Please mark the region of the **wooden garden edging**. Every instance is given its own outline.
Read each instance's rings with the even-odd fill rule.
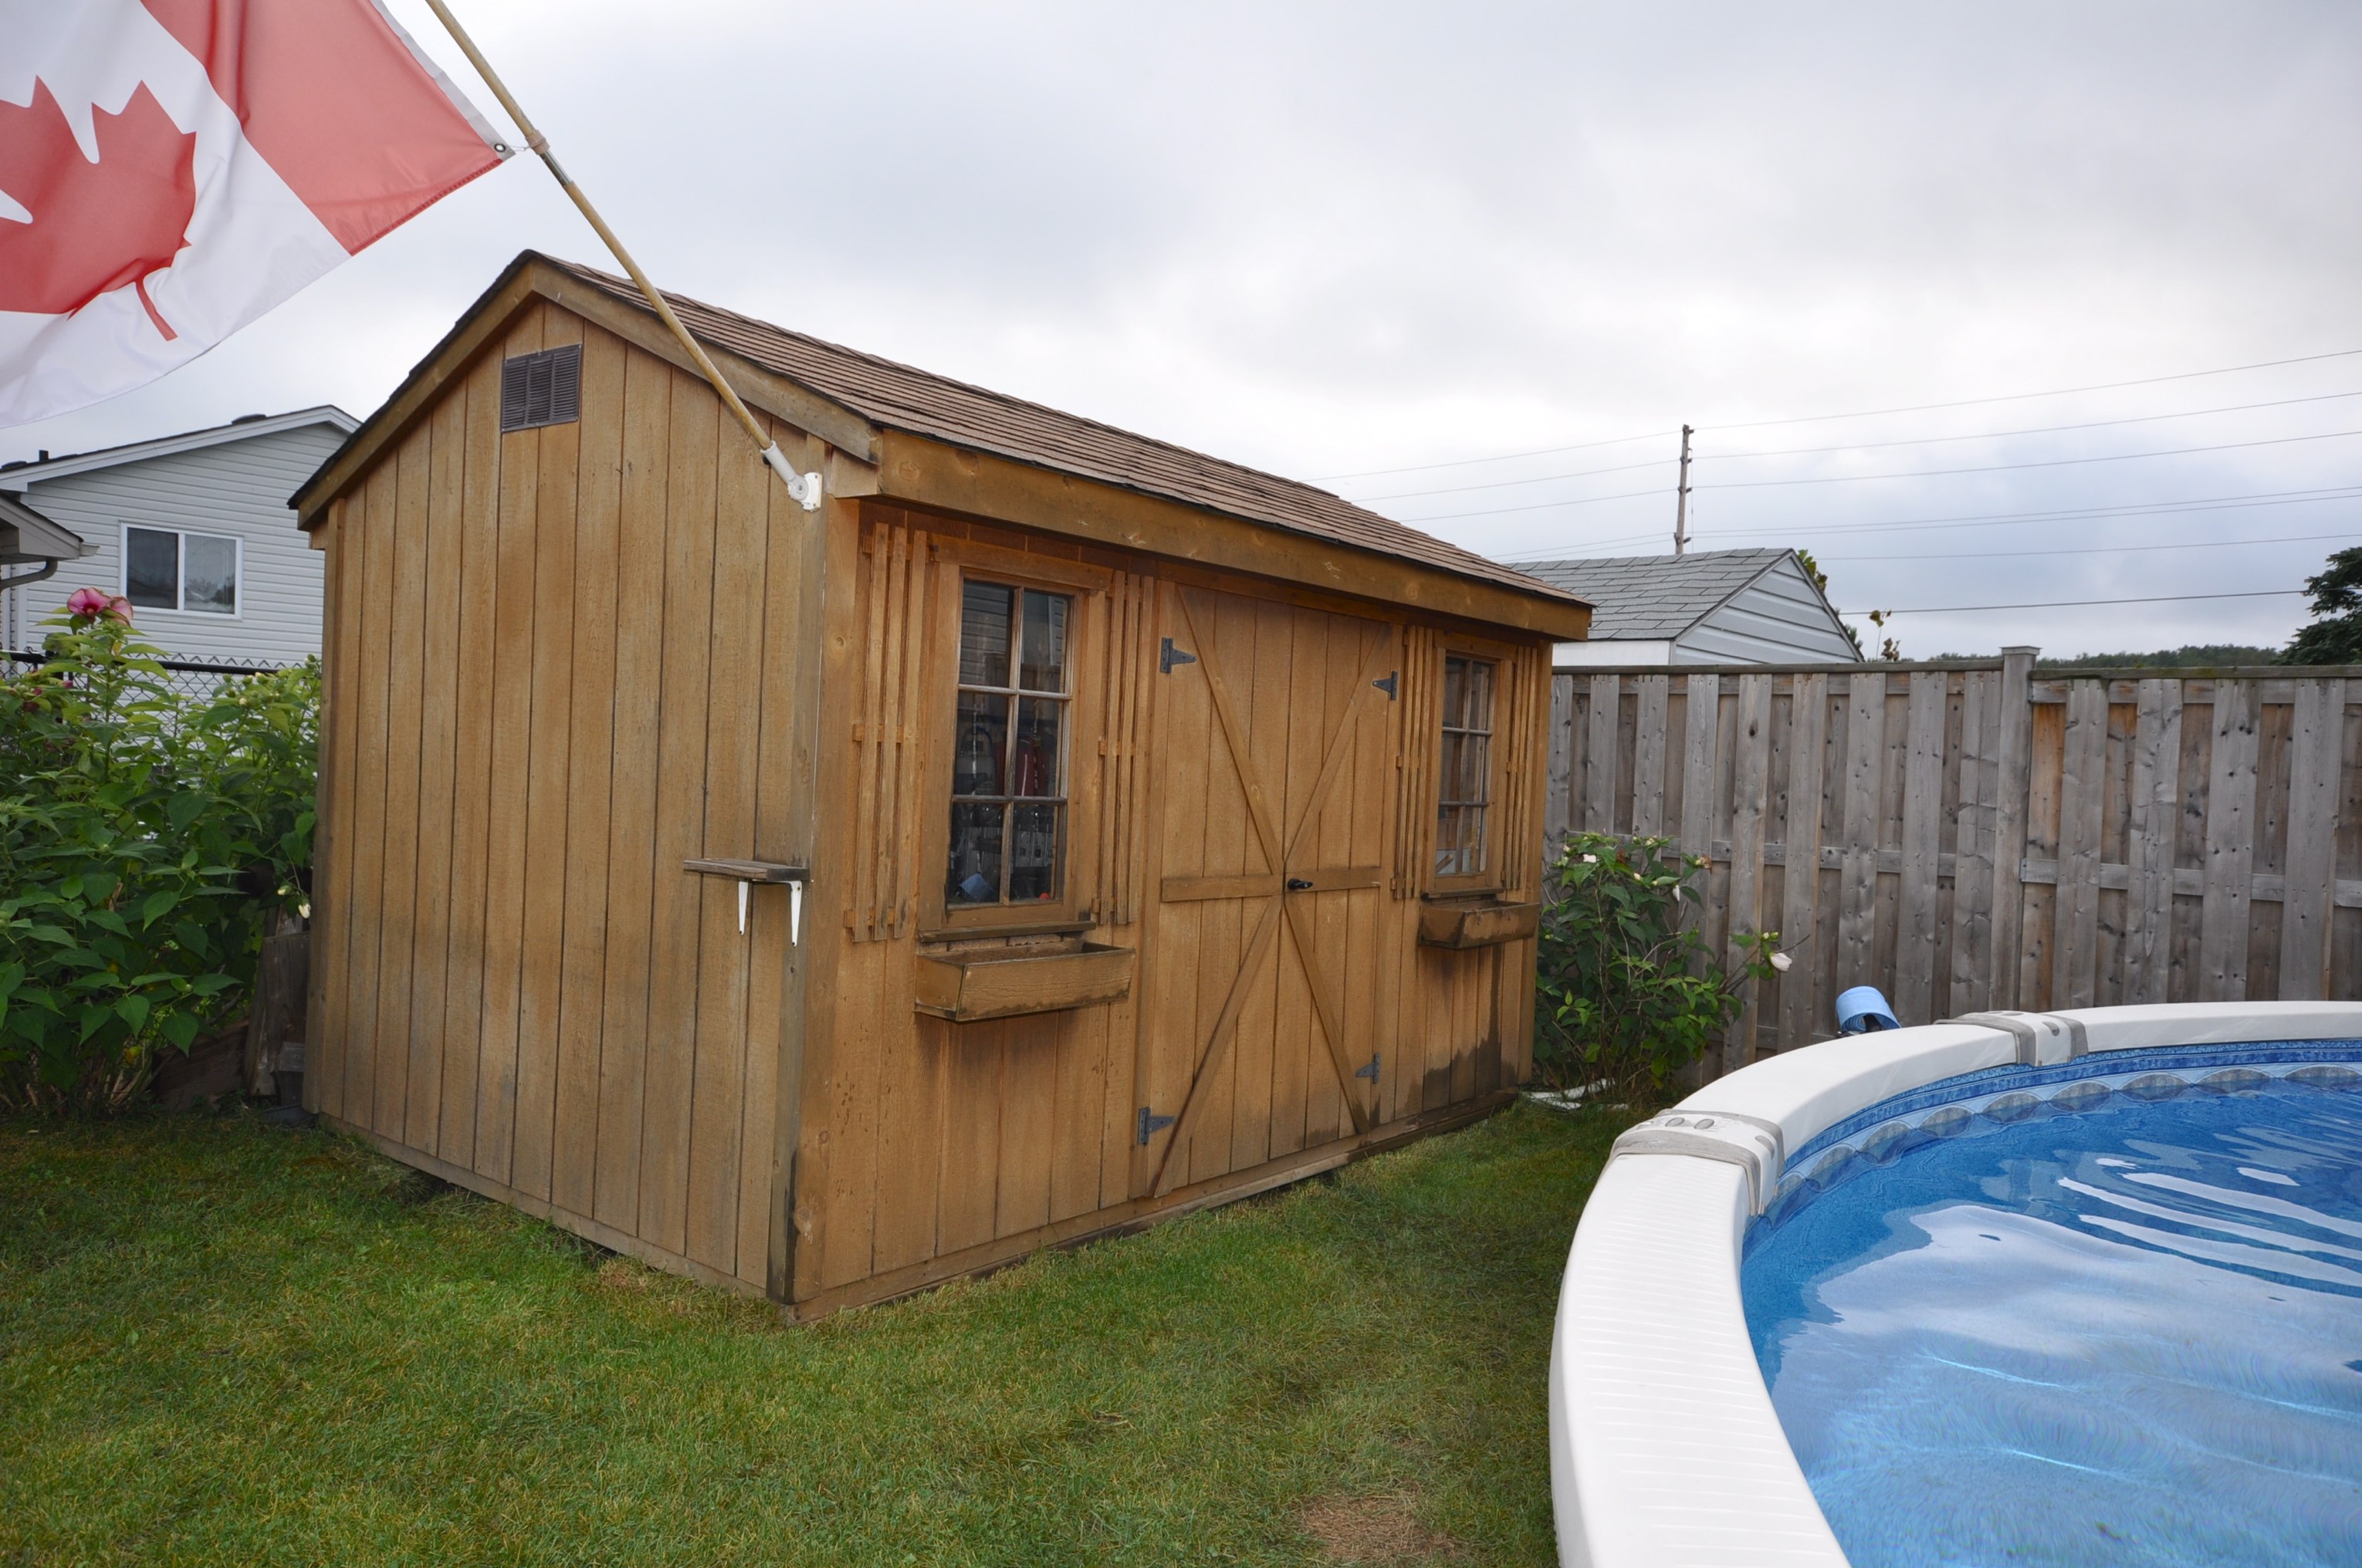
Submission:
[[[2249,999],[2362,999],[2362,667],[2036,672],[2033,648],[2013,648],[1998,660],[1904,664],[1690,667],[1561,672],[1554,678],[1546,831],[1665,835],[1712,859],[1702,920],[1709,941],[1725,951],[1732,930],[1775,928],[1794,967],[1751,995],[1715,1070],[1830,1035],[1834,995],[1850,984],[1878,985],[1906,1026],[1979,1009]]]

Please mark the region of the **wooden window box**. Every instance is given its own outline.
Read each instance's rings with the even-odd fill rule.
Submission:
[[[1129,992],[1135,955],[1132,949],[1077,941],[1018,948],[990,948],[918,955],[914,1006],[920,1012],[960,1022],[1065,1011],[1120,999]]]
[[[1496,899],[1478,902],[1429,903],[1420,908],[1419,939],[1422,945],[1462,950],[1532,938],[1539,932],[1540,903],[1507,903]]]

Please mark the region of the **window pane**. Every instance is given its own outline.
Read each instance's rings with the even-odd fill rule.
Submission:
[[[1062,795],[1060,730],[1065,705],[1061,701],[1023,697],[1020,701],[1018,731],[1011,771],[1011,794],[1021,796],[1054,796]]]
[[[1445,662],[1442,725],[1451,728],[1465,728],[1463,712],[1465,702],[1466,681],[1469,661],[1459,657],[1447,656]]]
[[[126,595],[136,607],[177,609],[179,606],[179,534],[172,532],[136,528],[126,529]]]
[[[1021,654],[1021,687],[1026,690],[1065,692],[1066,630],[1069,599],[1032,589],[1024,593],[1024,620]]]
[[[998,804],[953,804],[946,900],[952,905],[998,903],[1002,869],[1003,828],[1006,807]]]
[[[1495,666],[1487,663],[1471,662],[1467,680],[1465,728],[1488,731],[1492,729],[1493,696]]]
[[[237,546],[233,539],[189,534],[183,538],[186,555],[182,608],[189,610],[230,614],[237,612]]]
[[[1011,806],[1010,900],[1013,903],[1049,900],[1057,896],[1057,859],[1062,807],[1046,804],[1021,804]]]
[[[1004,587],[970,582],[964,586],[960,682],[964,685],[1009,686],[1011,620],[1015,590]]]
[[[999,796],[1007,793],[1004,787],[1010,698],[1005,696],[962,691],[959,695],[953,775],[953,794],[958,796]]]
[[[1455,784],[1456,799],[1482,806],[1489,800],[1489,738],[1479,733],[1459,737],[1461,770]]]

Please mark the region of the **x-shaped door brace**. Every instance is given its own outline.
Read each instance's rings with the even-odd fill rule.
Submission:
[[[1373,1115],[1357,1092],[1356,1065],[1348,1058],[1341,1009],[1316,959],[1316,950],[1294,894],[1383,885],[1383,867],[1301,868],[1297,863],[1340,771],[1352,725],[1391,649],[1391,632],[1382,626],[1327,744],[1321,765],[1291,839],[1283,846],[1275,815],[1247,747],[1248,736],[1198,622],[1187,589],[1175,589],[1221,729],[1240,777],[1255,834],[1272,872],[1218,877],[1165,879],[1163,900],[1271,897],[1242,951],[1241,969],[1231,983],[1161,1160],[1151,1190],[1158,1196],[1171,1190],[1182,1171],[1174,1156],[1187,1141],[1234,1037],[1245,1001],[1284,920],[1295,946],[1356,1133],[1367,1131]]]

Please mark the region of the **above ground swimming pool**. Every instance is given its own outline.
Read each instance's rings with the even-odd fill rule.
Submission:
[[[1795,1563],[2322,1564],[2362,1563],[2362,1006],[2252,1004],[1999,1014],[1833,1042],[1745,1069],[1625,1136],[1582,1221],[1562,1297],[1551,1372],[1552,1465],[1562,1561],[1571,1564]]]

